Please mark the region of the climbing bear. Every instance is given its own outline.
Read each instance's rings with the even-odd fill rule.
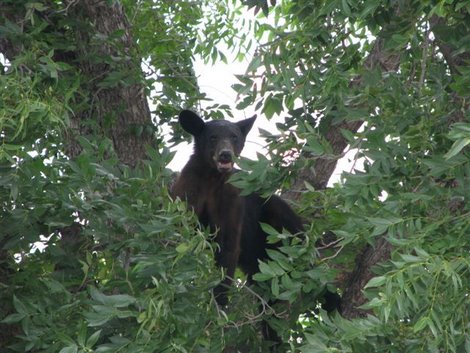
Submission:
[[[257,116],[235,123],[221,120],[205,122],[194,112],[184,109],[179,116],[179,122],[184,130],[194,136],[194,152],[180,174],[172,189],[172,196],[186,201],[193,208],[202,226],[207,227],[216,235],[215,240],[219,246],[215,256],[217,264],[226,269],[226,279],[215,290],[216,301],[221,305],[227,304],[226,287],[230,284],[238,265],[246,274],[249,281],[258,270],[258,260],[267,258],[266,249],[274,247],[266,241],[267,235],[261,228],[260,223],[267,223],[280,232],[285,228],[293,234],[303,231],[302,223],[300,219],[284,200],[275,195],[265,199],[254,193],[247,196],[240,196],[240,190],[226,181],[236,170],[234,166],[234,158],[240,155],[247,135]]]

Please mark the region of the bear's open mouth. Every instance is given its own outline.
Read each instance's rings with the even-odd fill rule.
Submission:
[[[233,162],[225,162],[217,161],[217,169],[221,172],[230,172],[232,170],[233,166]]]

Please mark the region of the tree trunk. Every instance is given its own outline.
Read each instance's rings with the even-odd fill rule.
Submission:
[[[87,89],[89,109],[82,111],[75,115],[71,121],[71,128],[72,134],[68,148],[71,157],[76,156],[81,149],[74,137],[79,136],[86,136],[90,131],[90,121],[97,122],[102,134],[112,140],[114,148],[121,162],[133,167],[145,157],[145,148],[152,143],[153,129],[150,113],[143,83],[143,76],[140,66],[140,57],[134,54],[137,50],[131,35],[128,21],[120,3],[94,0],[81,0],[71,7],[70,15],[79,18],[82,22],[81,27],[76,30],[78,54],[77,67],[89,81]],[[126,73],[126,75],[113,82],[109,80],[117,71]]]
[[[120,3],[116,1],[81,0],[60,2],[44,1],[44,10],[34,14],[47,24],[42,30],[44,35],[52,34],[56,38],[64,40],[69,44],[68,49],[54,48],[52,59],[56,62],[63,62],[72,68],[66,75],[73,71],[74,78],[79,78],[80,86],[77,93],[72,99],[82,110],[72,112],[64,143],[66,155],[73,159],[81,153],[81,147],[77,138],[95,136],[99,142],[106,138],[110,139],[120,162],[135,168],[141,160],[145,158],[146,148],[152,144],[154,130],[145,91],[144,78],[141,68],[141,59],[131,35],[130,26]],[[24,39],[31,35],[30,21],[26,20],[28,11],[24,3],[11,1],[0,5],[0,12],[4,19],[16,25],[24,34]],[[0,52],[11,62],[27,51],[28,41],[11,39],[7,36],[0,36]],[[77,228],[78,223],[62,229],[61,247],[67,252],[80,247],[84,240],[79,229],[71,233],[70,229]],[[0,324],[0,346],[6,347],[20,330],[18,326]],[[16,275],[2,264],[12,263],[11,254],[3,250],[0,242],[1,283],[9,283],[9,277]],[[27,67],[27,63],[18,68],[27,75],[41,75],[34,67]],[[8,313],[9,308],[3,308],[2,313]],[[118,80],[111,79],[120,73]],[[59,75],[59,79],[67,79]]]
[[[69,157],[74,158],[80,153],[81,147],[76,138],[80,136],[88,137],[92,134],[111,139],[114,148],[121,162],[133,167],[145,157],[146,147],[152,144],[154,124],[152,124],[141,67],[141,60],[131,34],[130,26],[122,7],[118,1],[92,0],[66,1],[58,5],[52,2],[46,3],[47,9],[39,14],[50,26],[43,31],[54,31],[54,35],[61,36],[70,43],[73,50],[55,48],[53,60],[63,62],[73,67],[80,77],[80,92],[84,97],[77,95],[76,100],[83,99],[81,111],[74,111],[70,120],[70,125],[67,130],[66,151]],[[0,11],[6,19],[26,31],[26,7],[21,2],[0,5]],[[0,53],[4,54],[8,60],[12,61],[24,51],[24,43],[20,41],[13,41],[6,38],[0,38]],[[68,20],[64,26],[64,18]]]

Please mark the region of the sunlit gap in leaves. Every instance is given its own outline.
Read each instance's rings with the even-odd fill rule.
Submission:
[[[213,102],[222,103],[228,99],[230,107],[234,107],[234,102],[238,100],[238,94],[233,97],[227,93],[234,93],[232,88],[233,82],[237,82],[233,68],[235,66],[245,69],[247,67],[234,62],[241,58],[239,53],[231,52],[228,58],[224,53],[230,51],[225,42],[220,42],[217,47],[212,48],[212,54],[202,53],[203,45],[198,47],[199,53],[196,53],[195,72],[200,87],[206,95],[207,101],[202,101],[200,109],[207,108],[208,104]],[[341,176],[342,172],[347,171],[351,173],[355,170],[363,170],[363,161],[357,157],[357,150],[351,149],[348,145],[346,154],[338,161],[337,166],[329,182],[329,186],[342,181]],[[257,160],[257,152],[269,158],[266,143],[252,132],[248,137],[242,156]],[[172,149],[177,153],[168,167],[173,170],[180,170],[192,153],[192,144],[180,143]],[[352,24],[348,38],[348,42],[341,43],[345,46],[358,44],[362,47],[369,41],[373,40],[374,36],[364,28],[354,28]],[[243,33],[244,38],[253,35],[253,42],[261,43],[268,40],[267,35],[269,31],[264,32],[258,23],[256,39],[254,33],[249,33],[252,25],[242,28],[248,28],[247,33]],[[266,69],[261,65],[252,70],[244,73],[253,79],[253,87],[260,86],[262,74]],[[144,72],[155,80],[154,91],[161,90],[161,84],[157,81],[158,74],[146,61],[142,64]],[[274,129],[276,122],[283,124],[285,118],[280,115],[260,125],[264,128]],[[299,151],[294,150],[290,153],[285,151],[285,165],[289,164],[299,157]],[[166,142],[171,139],[172,131],[168,125],[159,126]],[[279,25],[282,19],[271,16],[262,20],[268,25]],[[220,67],[230,69],[232,78],[227,79],[220,79]],[[199,42],[204,43],[205,27],[209,25],[202,20],[199,31],[200,35]],[[249,59],[253,55],[252,42],[242,55],[245,59]],[[243,21],[261,20],[249,11],[249,18],[243,18]],[[149,98],[150,110],[155,111],[155,103]],[[298,98],[294,104],[298,107],[302,106],[303,102]],[[198,58],[199,55],[206,57],[206,62]],[[303,141],[297,137],[299,145]],[[209,58],[212,58],[212,65],[209,64]],[[247,111],[254,107],[246,107]],[[231,110],[237,115],[236,109]],[[207,89],[213,92],[207,94]],[[320,119],[315,119],[318,125]],[[233,7],[229,11],[236,11]],[[232,63],[227,66],[227,62]]]
[[[11,65],[11,64],[6,58],[3,54],[0,53],[0,64],[3,65],[4,69],[3,71],[6,72],[7,70]]]
[[[237,75],[247,75],[247,67],[252,60],[255,49],[260,43],[268,40],[267,36],[269,31],[262,30],[262,24],[277,25],[284,19],[271,16],[267,18],[254,15],[254,11],[246,11],[243,7],[239,8],[229,3],[228,16],[233,12],[244,10],[244,15],[239,17],[239,25],[233,25],[238,40],[237,44],[219,41],[216,46],[210,48],[205,45],[206,42],[212,42],[212,38],[206,38],[208,26],[215,25],[209,15],[200,25],[198,43],[195,51],[194,70],[198,81],[198,85],[204,95],[204,100],[200,100],[198,109],[207,110],[214,104],[229,106],[234,116],[234,121],[238,121],[255,114],[254,105],[237,109],[236,107],[240,102],[239,94],[231,87],[238,83]],[[257,153],[265,154],[264,146],[266,146],[265,141],[256,134],[257,126],[264,129],[275,130],[275,123],[285,121],[281,117],[267,121],[265,117],[258,114],[253,131],[248,137],[242,155],[244,157],[257,160]],[[184,142],[174,147],[176,154],[173,160],[168,166],[171,170],[180,170],[187,161],[192,151],[192,145]],[[164,135],[169,139],[172,133],[169,128],[164,130]],[[206,9],[205,13],[209,13],[211,9]],[[257,22],[255,27],[255,18]]]
[[[373,159],[361,153],[361,148],[360,143],[353,147],[349,145],[345,148],[343,157],[339,159],[335,169],[328,183],[328,187],[330,187],[337,183],[340,184],[345,184],[348,175],[353,175],[357,173],[365,173],[365,163],[370,164],[375,163]],[[380,190],[380,193],[378,197],[378,201],[385,202],[388,197],[388,193],[384,190]],[[358,131],[358,133],[363,132],[365,128],[366,124],[365,122]]]
[[[14,254],[14,258],[16,263],[22,262],[26,257],[31,255],[37,252],[37,251],[41,253],[45,251],[46,248],[50,245],[51,239],[55,236],[59,242],[62,237],[62,235],[59,228],[48,235],[40,234],[39,237],[40,240],[30,244],[30,248],[29,252],[25,252]],[[74,223],[77,223],[83,226],[90,224],[88,220],[80,218],[78,212],[73,212],[72,215],[74,217]],[[85,198],[85,194],[81,190],[77,194],[83,201]]]
[[[43,252],[47,247],[51,239],[57,232],[53,232],[48,235],[40,234],[39,237],[40,240],[30,244],[30,248],[29,252],[20,253],[14,254],[14,258],[16,263],[23,261],[25,257],[35,253],[36,251]],[[26,152],[32,159],[40,157],[43,158],[42,161],[45,166],[51,166],[56,158],[57,157],[52,156],[48,158],[44,158],[47,154],[47,149],[43,148],[40,152],[37,148],[40,142],[39,138],[34,145],[31,146],[31,150]],[[23,160],[17,156],[12,156],[12,159],[17,162],[13,164],[12,163],[11,168],[19,168]],[[78,213],[74,212],[73,215],[75,217],[75,222],[85,225],[84,220],[80,220],[78,217]],[[48,178],[41,170],[39,177]],[[61,158],[69,159],[66,155],[61,153]],[[64,174],[62,170],[59,170],[59,176]],[[16,208],[16,204],[12,204],[12,209]],[[80,195],[84,200],[84,192]],[[4,138],[3,133],[0,137]],[[33,176],[33,179],[37,177],[37,176]]]
[[[50,239],[57,233],[52,233],[48,236],[44,235],[39,235],[40,240],[30,244],[30,248],[28,252],[23,252],[14,254],[13,257],[16,263],[20,263],[26,259],[27,257],[32,255],[36,253],[37,252],[42,252],[48,247]]]
[[[3,67],[3,72],[1,73],[6,73],[11,65],[9,61],[6,59],[4,55],[0,53],[0,65],[4,66]],[[4,140],[6,136],[4,130],[0,130],[0,140],[3,140]],[[1,142],[3,141],[0,141]]]
[[[209,105],[221,105],[228,97],[228,106],[233,107],[237,97],[226,93],[232,91],[230,87],[235,79],[235,70],[233,66],[237,67],[242,72],[246,66],[239,63],[245,59],[251,57],[253,50],[251,44],[255,42],[253,36],[255,15],[233,17],[233,15],[245,9],[243,6],[229,3],[227,9],[221,14],[221,5],[209,3],[202,6],[201,11],[206,15],[199,19],[199,23],[196,27],[197,34],[193,51],[194,56],[192,72],[188,78],[189,85],[194,77],[199,81],[196,90],[202,89],[201,96],[197,107],[180,107],[199,110],[210,109]],[[153,112],[158,111],[159,97],[164,97],[162,78],[159,71],[152,66],[149,57],[142,62],[142,68],[148,80],[153,81],[153,87],[148,102],[152,112],[152,122],[157,128],[167,146],[177,153],[173,160],[168,166],[171,170],[180,170],[191,154],[191,146],[186,143],[180,143],[176,146],[170,146],[173,132],[169,124],[161,124]],[[237,27],[237,23],[230,29],[237,33],[229,37],[230,43],[226,42],[223,37],[214,39],[214,35],[220,36],[220,31],[216,29],[223,23],[235,20],[241,23]],[[182,94],[178,98],[182,102],[192,97],[186,97]],[[173,14],[168,14],[167,22],[171,23]],[[214,90],[216,94],[208,94],[206,88]],[[238,43],[232,42],[235,37]],[[227,59],[227,51],[231,54]],[[251,36],[254,40],[248,40]]]

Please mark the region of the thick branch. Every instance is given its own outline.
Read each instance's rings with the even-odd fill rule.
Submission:
[[[366,316],[367,312],[358,308],[367,301],[362,292],[363,288],[374,275],[371,270],[373,266],[389,259],[391,254],[392,246],[385,238],[385,236],[381,236],[376,242],[374,246],[368,245],[365,247],[360,255],[356,257],[356,264],[354,269],[347,277],[344,287],[345,289],[342,297],[341,308],[341,312],[344,317],[349,318]]]
[[[302,170],[294,181],[290,191],[286,191],[283,195],[286,199],[296,200],[300,197],[299,191],[306,190],[304,182],[306,181],[317,189],[325,189],[329,180],[337,165],[338,159],[330,158],[318,158],[314,164],[314,170],[308,169]],[[400,57],[398,53],[387,51],[384,50],[384,41],[380,38],[375,41],[372,51],[366,59],[364,65],[364,70],[373,70],[377,68],[384,72],[394,72],[398,69]],[[332,148],[334,155],[341,156],[348,144],[346,140],[341,133],[342,129],[350,131],[354,133],[362,126],[363,122],[361,119],[356,121],[345,121],[330,128],[325,137]],[[358,76],[350,85],[358,87],[362,85],[362,79]]]
[[[456,48],[450,44],[442,34],[440,29],[448,26],[446,18],[438,17],[437,15],[433,15],[429,21],[431,30],[432,30],[435,37],[435,41],[447,64],[454,78],[461,75],[461,68],[467,66],[470,61],[470,51],[459,52],[460,48]],[[461,97],[454,93],[452,99],[456,107],[462,106],[462,109],[456,109],[448,121],[449,126],[453,123],[465,120],[465,113],[463,112],[470,110],[470,103]]]
[[[450,70],[451,70],[452,74],[460,74],[459,66],[460,67],[467,65],[470,60],[470,52],[465,52],[455,55],[456,48],[455,48],[450,44],[441,36],[441,32],[439,31],[439,27],[447,26],[446,19],[442,17],[438,17],[437,15],[433,15],[429,20],[430,28],[433,32],[436,39],[436,42],[448,65]]]

